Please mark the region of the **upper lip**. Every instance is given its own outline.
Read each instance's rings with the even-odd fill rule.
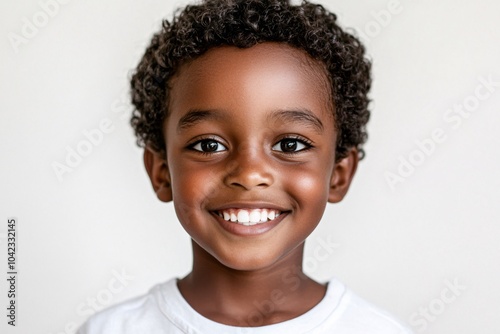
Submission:
[[[283,212],[288,211],[290,211],[282,206],[266,202],[255,202],[251,201],[253,202],[238,202],[226,203],[223,205],[212,209],[209,211],[219,211],[233,208],[236,209],[271,209]]]

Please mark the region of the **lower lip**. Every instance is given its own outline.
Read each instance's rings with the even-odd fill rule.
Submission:
[[[238,223],[225,220],[214,212],[212,214],[222,228],[231,233],[240,236],[250,236],[259,235],[267,232],[272,229],[280,223],[288,214],[287,212],[281,213],[278,217],[273,220],[262,223],[258,223],[253,225],[243,225]]]

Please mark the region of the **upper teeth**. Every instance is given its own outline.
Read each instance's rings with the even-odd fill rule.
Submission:
[[[267,222],[273,220],[280,215],[280,211],[272,209],[226,209],[224,210],[217,211],[217,214],[225,220],[245,225],[253,225]]]

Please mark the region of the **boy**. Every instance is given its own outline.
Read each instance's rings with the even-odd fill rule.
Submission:
[[[302,262],[305,239],[319,223],[327,202],[340,202],[347,192],[359,160],[363,155],[362,145],[366,140],[365,127],[369,117],[367,93],[370,87],[370,63],[364,58],[364,49],[357,39],[343,31],[336,23],[336,17],[321,6],[305,3],[294,7],[285,0],[207,0],[200,4],[187,7],[154,36],[132,79],[132,101],[135,107],[132,122],[140,145],[145,147],[144,163],[157,196],[163,202],[173,201],[179,221],[192,238],[193,266],[191,273],[181,279],[172,279],[155,287],[146,295],[118,305],[94,316],[80,329],[81,333],[410,333],[409,329],[384,312],[364,301],[334,279],[326,284],[317,283],[302,272]]]

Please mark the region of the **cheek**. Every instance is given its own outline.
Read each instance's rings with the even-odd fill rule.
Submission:
[[[328,198],[329,184],[329,179],[325,174],[324,170],[322,171],[315,169],[301,169],[294,172],[295,175],[291,177],[287,177],[288,182],[287,186],[290,192],[295,198],[302,209],[311,212],[317,212],[321,216],[324,210]]]
[[[171,164],[170,169],[171,179],[174,201],[177,199],[191,203],[199,201],[210,196],[217,181],[217,176],[213,168],[208,168],[197,163],[185,161],[183,161],[179,157],[176,164]]]
[[[210,200],[215,193],[216,185],[216,177],[213,171],[194,166],[180,165],[171,170],[173,198],[174,204],[178,217],[182,224],[187,224],[192,220],[193,216],[199,214],[200,210],[204,206],[205,202]]]

